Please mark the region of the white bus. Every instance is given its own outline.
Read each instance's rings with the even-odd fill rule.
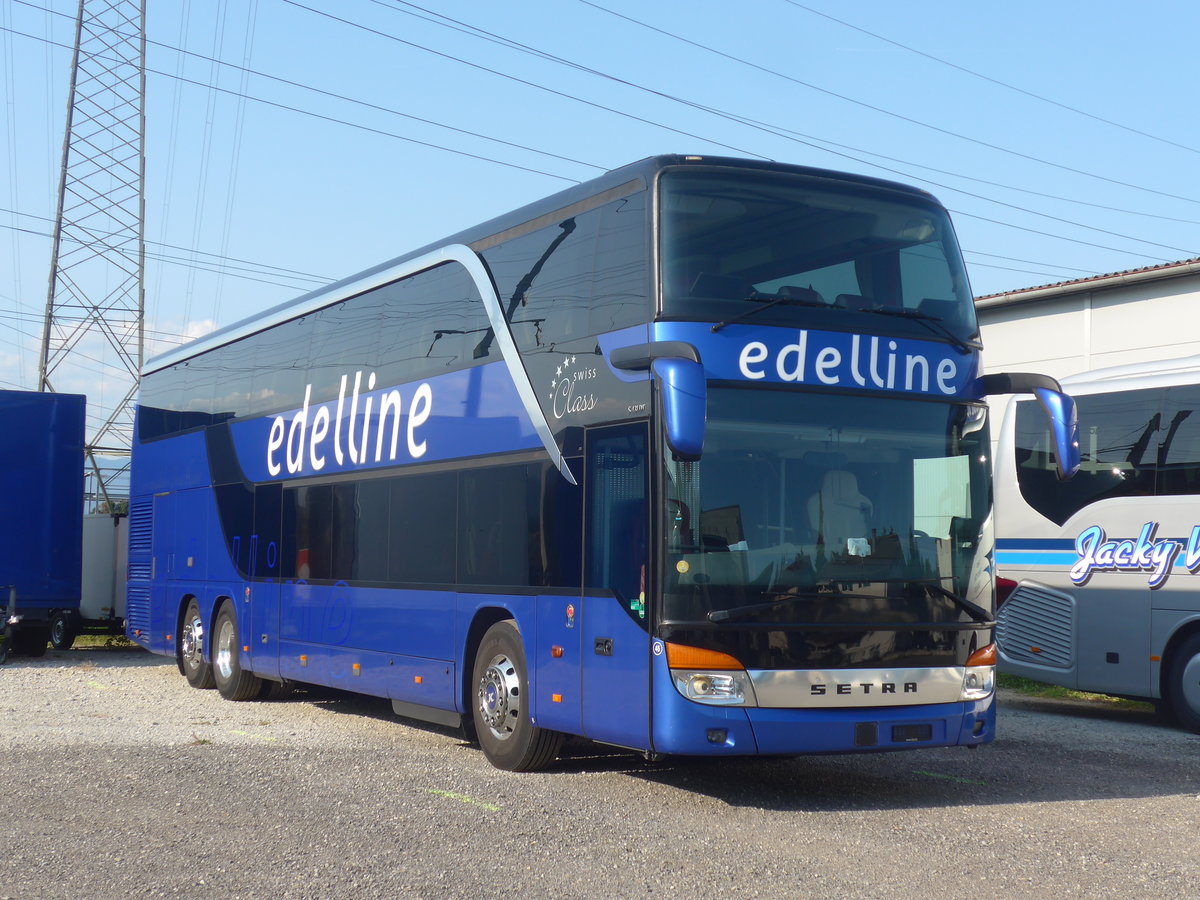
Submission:
[[[1078,406],[1082,464],[1074,479],[1060,482],[1055,473],[1055,455],[1035,400],[1022,398],[1012,404],[1003,424],[995,465],[998,592],[997,639],[1003,671],[1071,688],[1153,700],[1191,730],[1200,732],[1200,355],[1186,358],[1097,370],[1062,380]]]

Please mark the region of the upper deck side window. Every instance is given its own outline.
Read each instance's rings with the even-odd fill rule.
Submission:
[[[1082,466],[1074,478],[1062,483],[1056,478],[1054,452],[1035,401],[1017,401],[1014,452],[1019,487],[1026,502],[1045,517],[1060,525],[1090,504],[1119,497],[1200,495],[1200,384],[1166,387],[1082,395],[1075,397],[1080,421]]]
[[[939,320],[960,340],[974,340],[978,333],[971,294],[953,231],[945,211],[931,201],[848,183],[840,189],[827,182],[783,173],[731,172],[689,169],[665,173],[661,180],[661,314],[667,318],[724,321],[760,307],[762,312],[746,318],[756,324],[803,325],[834,330],[875,331],[929,337],[932,330],[918,320],[925,316]]]

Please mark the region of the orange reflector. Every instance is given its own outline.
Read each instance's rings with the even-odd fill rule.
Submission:
[[[556,693],[552,695],[552,702],[557,703],[562,703],[562,695]]]
[[[299,658],[300,664],[302,667],[306,667],[308,664],[308,657],[305,655],[301,655]]]
[[[719,670],[743,670],[744,666],[732,656],[716,651],[671,643],[667,643],[667,659],[669,668],[688,669]]]
[[[564,653],[563,647],[555,645],[551,647],[551,654],[552,658],[562,658]]]
[[[358,663],[352,663],[352,669],[353,675],[357,676],[361,675],[361,665]]]
[[[995,644],[990,644],[971,653],[966,663],[967,667],[978,666],[993,666],[997,664],[997,650]]]
[[[414,676],[414,683],[418,684],[422,684],[423,682],[423,676],[417,675],[418,676]]]
[[[169,643],[170,642],[172,641],[172,635],[168,633],[165,637],[165,641]]]
[[[1043,652],[1042,648],[1037,646],[1032,646],[1029,648],[1030,652],[1037,654]]]
[[[1151,655],[1150,657],[1150,661],[1155,662],[1159,662],[1161,661],[1161,657],[1157,655]]]
[[[250,649],[249,645],[243,645],[243,652],[248,653],[249,653]]]

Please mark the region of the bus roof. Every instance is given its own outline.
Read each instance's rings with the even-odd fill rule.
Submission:
[[[1183,357],[1134,363],[1086,371],[1061,379],[1062,387],[1070,393],[1090,394],[1121,388],[1148,388],[1185,383],[1193,383],[1200,380],[1200,354]]]
[[[625,188],[627,193],[644,188],[664,169],[681,166],[707,166],[801,175],[805,177],[898,192],[936,202],[932,195],[922,189],[879,178],[791,164],[726,157],[670,154],[650,157],[621,167],[526,205],[515,210],[270,308],[153,357],[143,365],[143,374],[159,370],[365,291],[381,284],[380,275],[435,249],[456,244],[473,245],[597,195]]]

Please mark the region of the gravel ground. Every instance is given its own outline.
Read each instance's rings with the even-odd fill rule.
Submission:
[[[315,690],[277,702],[228,703],[214,692],[190,690],[170,661],[138,651],[71,650],[0,666],[0,784],[7,799],[0,827],[0,898],[215,897],[261,898],[626,897],[998,898],[1199,897],[1200,737],[1163,726],[1145,713],[1003,695],[999,740],[984,749],[740,761],[671,760],[657,763],[579,742],[552,772],[518,776],[496,770],[452,731],[397,721],[386,701]]]

